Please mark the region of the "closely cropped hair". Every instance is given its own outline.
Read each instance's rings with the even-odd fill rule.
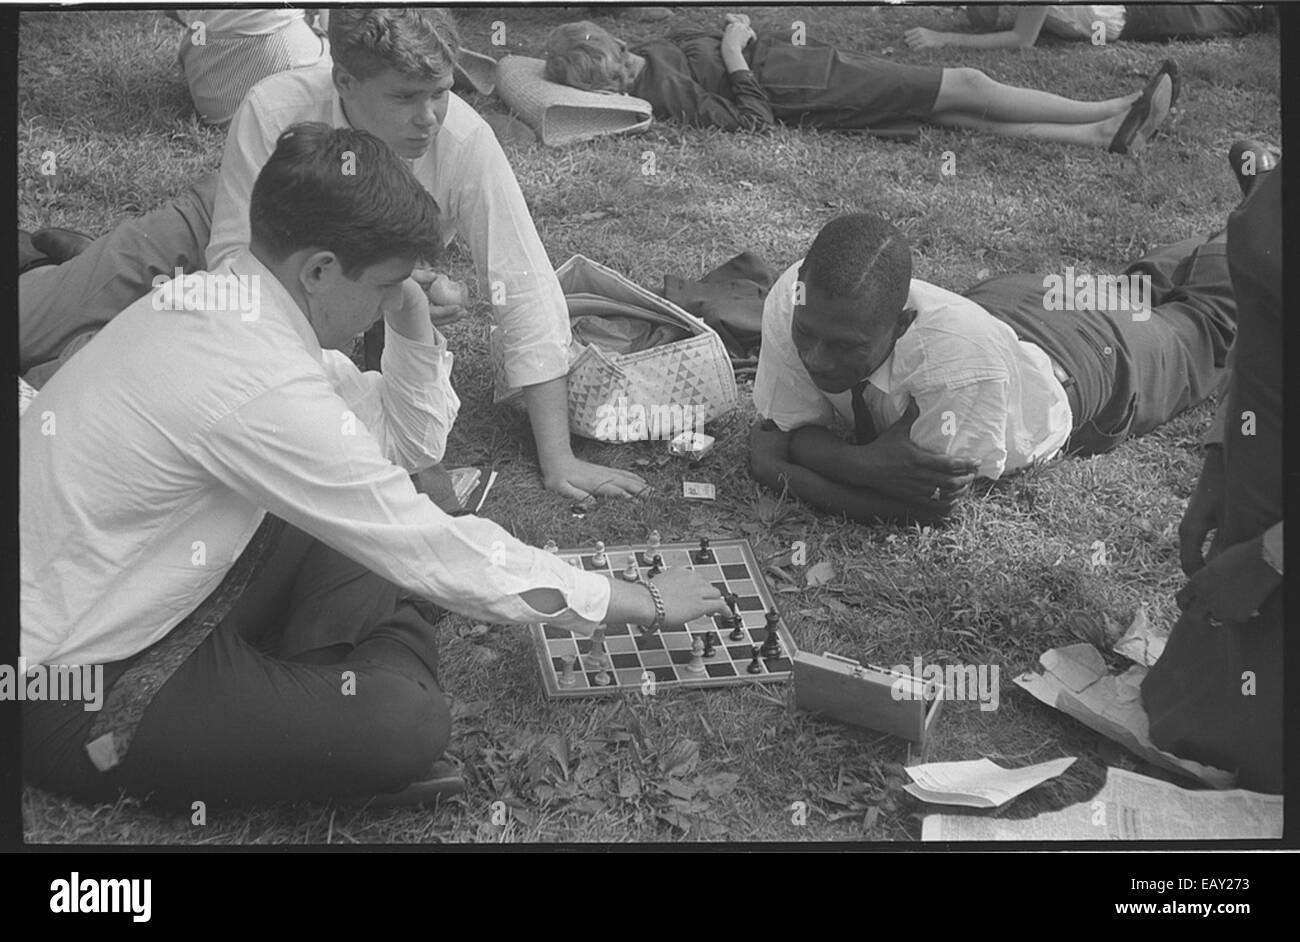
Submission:
[[[277,262],[302,249],[323,249],[335,253],[346,276],[353,279],[370,266],[394,258],[412,257],[433,264],[440,252],[439,207],[402,161],[379,139],[364,131],[312,122],[294,125],[281,134],[274,151],[260,173],[253,188],[250,207],[251,243],[266,250]]]
[[[904,235],[893,225],[881,217],[868,214],[851,214],[834,218],[820,230],[802,265],[800,278],[807,286],[839,300],[874,296],[882,309],[902,311],[910,288],[912,265],[910,247]]]
[[[625,93],[631,85],[632,72],[626,44],[590,21],[580,21],[561,25],[552,30],[547,39],[545,77],[550,81],[588,91],[610,91]]]
[[[391,68],[406,76],[429,80],[438,80],[451,73],[455,64],[460,43],[457,27],[450,13],[442,9],[420,9],[347,8],[330,10],[328,33],[332,59],[356,79],[366,80]]]

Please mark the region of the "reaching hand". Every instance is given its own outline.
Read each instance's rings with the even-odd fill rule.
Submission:
[[[682,568],[669,568],[652,578],[663,599],[665,610],[665,625],[681,625],[689,621],[709,615],[723,615],[729,612],[721,593],[716,587],[692,569]]]
[[[730,25],[734,23],[749,27],[751,24],[750,18],[747,14],[739,13],[727,13],[724,18],[725,24]]]
[[[1262,538],[1257,538],[1234,545],[1216,555],[1194,573],[1176,596],[1176,601],[1183,611],[1209,619],[1212,625],[1220,620],[1238,623],[1245,622],[1255,615],[1273,591],[1280,586],[1282,577],[1262,559]]]
[[[1224,466],[1223,449],[1218,446],[1206,447],[1204,463],[1193,494],[1178,528],[1181,570],[1189,577],[1205,566],[1202,550],[1207,535],[1218,527],[1223,496],[1224,478]]]
[[[941,33],[924,27],[914,27],[907,30],[904,35],[905,42],[913,49],[940,48],[946,45]]]
[[[643,478],[631,472],[602,466],[580,460],[570,455],[543,468],[543,477],[546,488],[567,497],[581,499],[592,495],[634,498],[647,489],[647,484]]]
[[[948,456],[921,449],[910,439],[910,428],[918,414],[918,408],[914,400],[903,416],[873,442],[859,449],[859,467],[862,477],[861,483],[894,498],[920,504],[924,501],[948,512],[957,500],[968,493],[979,466],[974,460],[957,456]]]

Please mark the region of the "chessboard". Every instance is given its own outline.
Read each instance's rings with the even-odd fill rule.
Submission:
[[[604,547],[604,563],[597,563],[597,547],[559,549],[557,555],[572,566],[625,580],[633,555],[639,577],[644,580],[652,568],[655,551],[666,568],[692,567],[725,594],[732,594],[738,626],[725,616],[706,617],[680,625],[665,625],[661,631],[649,635],[638,625],[611,623],[604,626],[605,665],[592,661],[592,641],[544,624],[531,625],[546,695],[552,698],[594,697],[684,688],[711,688],[745,684],[785,682],[791,678],[796,645],[778,613],[775,624],[779,650],[774,656],[753,655],[768,639],[768,612],[777,613],[774,598],[747,539],[711,541],[706,554],[692,543],[663,543],[651,551],[645,546]],[[687,670],[693,658],[692,646],[697,638],[702,640],[713,631],[713,651],[704,660],[701,674]],[[566,662],[573,660],[573,670],[566,672]]]

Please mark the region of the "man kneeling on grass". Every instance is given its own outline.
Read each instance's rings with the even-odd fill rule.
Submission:
[[[989,279],[960,295],[912,278],[910,247],[897,228],[875,215],[849,215],[832,220],[818,234],[806,258],[792,265],[770,290],[765,306],[754,402],[761,419],[751,431],[751,471],[762,483],[789,490],[820,509],[862,521],[932,522],[947,516],[977,476],[993,480],[1063,452],[1087,455],[1108,451],[1127,437],[1148,432],[1216,391],[1235,329],[1236,308],[1228,275],[1223,234],[1157,249],[1126,268],[1114,310],[1095,290],[1093,304],[1079,294],[1071,269],[1057,279],[1013,274]],[[856,443],[845,442],[830,429],[837,415],[855,429]]]
[[[28,665],[103,665],[108,694],[99,713],[74,702],[24,703],[24,769],[30,783],[91,801],[112,800],[120,790],[187,806],[194,801],[316,799],[396,793],[425,798],[456,777],[439,759],[448,741],[450,715],[437,683],[436,633],[414,596],[496,623],[540,621],[586,634],[604,620],[663,624],[727,611],[717,589],[688,571],[666,571],[652,584],[614,583],[519,542],[496,524],[475,517],[451,518],[413,488],[409,473],[439,460],[460,403],[450,384],[451,355],[431,322],[427,297],[408,280],[416,261],[435,261],[440,243],[437,204],[388,146],[365,132],[303,123],[283,133],[251,192],[251,245],[214,270],[162,285],[116,317],[43,388],[21,420],[22,653]],[[387,335],[382,373],[359,371],[341,352],[382,315]]]

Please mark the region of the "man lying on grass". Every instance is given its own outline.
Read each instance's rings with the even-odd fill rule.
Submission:
[[[1082,296],[1071,270],[1060,276],[1003,275],[984,281],[961,295],[912,278],[910,247],[901,232],[877,215],[849,215],[832,220],[818,234],[806,258],[792,265],[772,287],[765,304],[754,402],[761,419],[751,431],[751,471],[768,487],[788,489],[820,509],[862,521],[935,521],[948,515],[976,477],[996,479],[1064,452],[1086,455],[1106,452],[1128,437],[1146,433],[1217,391],[1234,334],[1236,309],[1228,274],[1223,233],[1159,248],[1130,265],[1119,282],[1111,279]],[[838,417],[855,429],[855,442],[845,441],[830,429]]]
[[[460,403],[450,385],[451,356],[430,319],[428,300],[409,278],[418,261],[434,262],[441,244],[437,203],[387,145],[366,132],[305,123],[285,131],[252,188],[250,250],[232,253],[216,270],[165,284],[118,315],[42,389],[20,422],[21,652],[28,665],[103,665],[108,694],[98,714],[73,701],[24,703],[24,769],[29,782],[88,801],[111,801],[120,790],[187,806],[194,801],[315,799],[397,792],[419,799],[448,775],[439,763],[451,722],[437,683],[436,631],[411,596],[490,622],[544,622],[585,634],[605,620],[660,625],[728,611],[717,589],[688,570],[667,570],[652,584],[615,583],[525,545],[486,518],[450,518],[412,486],[409,473],[439,460]],[[383,374],[359,371],[341,351],[382,315],[387,336]]]
[[[1006,85],[975,69],[906,65],[809,40],[795,45],[789,33],[755,34],[745,14],[730,13],[723,30],[681,32],[632,47],[589,21],[563,24],[548,36],[546,77],[552,81],[588,90],[624,92],[651,102],[655,118],[696,126],[754,130],[769,127],[778,121],[800,127],[827,129],[865,129],[913,121],[1108,149],[1123,154],[1139,152],[1164,121],[1178,96],[1178,72],[1175,62],[1166,61],[1141,92],[1088,103],[1042,91]]]
[[[248,243],[248,201],[256,175],[284,129],[298,122],[315,121],[370,131],[411,164],[414,174],[439,203],[444,242],[461,232],[468,244],[484,295],[491,301],[510,387],[523,390],[546,487],[569,497],[630,496],[643,490],[646,482],[634,473],[579,461],[572,452],[568,419],[569,317],[564,297],[511,168],[489,125],[451,90],[458,39],[452,16],[441,10],[330,10],[330,60],[271,76],[253,88],[231,122],[214,202],[212,186],[197,186],[155,212],[123,224],[63,264],[34,269],[20,279],[20,350],[23,372],[60,356],[78,335],[84,337],[148,291],[154,276],[214,267]],[[434,315],[444,324],[464,312],[458,303],[435,297]],[[414,273],[420,283],[431,284],[436,273],[422,268]]]

